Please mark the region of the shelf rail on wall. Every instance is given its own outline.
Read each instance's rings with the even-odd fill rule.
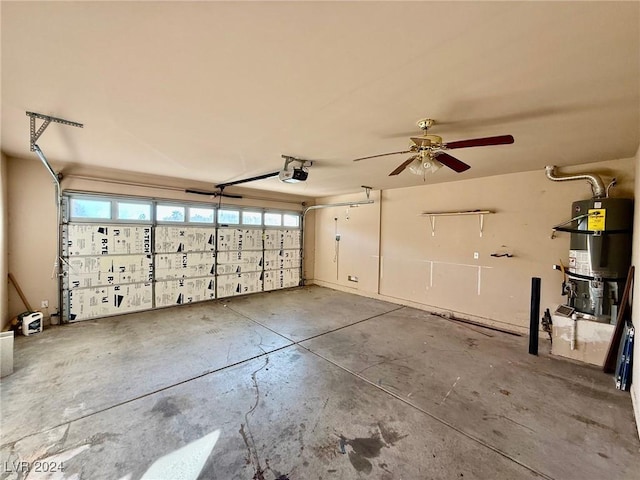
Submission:
[[[483,237],[484,215],[488,214],[492,214],[496,212],[488,210],[474,210],[470,211],[446,212],[424,212],[419,215],[429,217],[431,228],[432,236],[435,236],[435,231],[436,217],[443,216],[456,216],[475,215],[479,216],[479,236]]]

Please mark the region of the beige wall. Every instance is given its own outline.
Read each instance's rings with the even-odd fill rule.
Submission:
[[[372,191],[369,196],[376,203],[354,207],[347,206],[323,208],[315,211],[315,228],[314,283],[326,282],[327,286],[339,286],[346,290],[372,294],[378,294],[379,244],[378,240],[380,224],[380,191]],[[365,193],[336,197],[327,197],[315,203],[323,205],[346,202],[354,202],[367,200]],[[357,277],[357,282],[347,280],[349,276]],[[340,240],[336,242],[336,234],[340,234]]]
[[[47,316],[54,312],[58,305],[58,281],[54,273],[54,265],[57,253],[56,242],[56,198],[53,180],[42,164],[38,160],[9,158],[7,166],[8,193],[8,268],[18,282],[32,308],[40,311],[41,300],[49,300],[49,309],[41,311]],[[9,316],[13,317],[27,309],[18,295],[14,287],[9,285]]]
[[[8,311],[8,217],[7,194],[7,159],[2,152],[0,155],[0,253],[0,278],[2,279],[0,282],[0,330],[4,329],[10,319]]]
[[[351,215],[349,235],[342,238],[353,247],[341,244],[337,279],[334,246],[330,240],[334,234],[335,216],[330,211],[319,215],[316,224],[315,283],[342,289],[350,286],[345,277],[356,264],[366,273],[366,288],[352,289],[363,294],[375,292],[376,279],[373,258],[379,248],[380,269],[378,297],[432,311],[445,312],[522,332],[528,332],[531,285],[531,277],[540,277],[542,288],[541,309],[554,308],[561,301],[561,274],[551,268],[561,260],[568,262],[569,234],[560,233],[551,240],[551,227],[570,218],[572,201],[590,198],[590,188],[586,181],[557,183],[547,180],[543,170],[383,191],[377,208],[366,207]],[[585,165],[561,171],[599,173],[607,183],[613,175],[618,178],[618,186],[612,190],[612,196],[633,197],[634,181],[634,159],[624,159]],[[420,213],[477,210],[494,210],[492,215],[485,215],[482,238],[478,216],[436,217],[434,236],[429,219]],[[350,196],[318,199],[318,203],[351,200]],[[512,253],[513,257],[493,258],[492,253]],[[339,212],[339,229],[348,224],[342,218],[345,212]],[[480,257],[474,260],[474,252]]]
[[[34,158],[6,158],[8,185],[7,191],[9,231],[7,248],[2,251],[8,251],[8,270],[14,274],[32,307],[39,310],[42,300],[49,300],[49,309],[42,312],[47,316],[58,310],[58,281],[52,276],[56,253],[56,207],[55,190],[52,178],[38,159]],[[184,188],[212,190],[212,184],[147,175],[127,174],[106,169],[82,169],[76,166],[62,165],[53,165],[54,169],[63,173],[62,188],[66,191],[76,191],[117,194],[150,198],[181,200],[192,202],[202,202],[218,206],[218,199],[185,193]],[[233,186],[232,191],[246,196],[241,199],[223,198],[222,205],[242,205],[294,211],[301,211],[308,198],[254,191]],[[9,319],[26,310],[15,289],[9,286],[8,294],[8,315]],[[313,250],[314,237],[305,242]],[[308,223],[312,231],[312,217]],[[312,276],[313,266],[308,268]]]
[[[633,369],[633,373],[631,389],[631,395],[634,407],[636,423],[640,437],[640,339],[637,337],[640,332],[636,332],[634,347],[635,368]],[[634,297],[640,306],[640,275],[637,270],[640,266],[640,213],[636,204],[634,219],[633,253],[632,264],[636,269],[634,278],[633,291],[633,299]],[[637,330],[640,326],[640,309],[635,303],[632,312],[632,320]],[[635,184],[635,189],[636,197],[640,199],[640,175],[636,175]],[[635,157],[635,161],[636,171],[640,171],[640,146]]]

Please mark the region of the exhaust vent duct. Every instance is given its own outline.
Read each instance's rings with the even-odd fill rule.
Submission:
[[[586,174],[564,175],[558,174],[556,171],[556,166],[545,166],[545,173],[548,179],[560,182],[564,181],[583,180],[587,180],[591,185],[593,196],[593,198],[602,198],[607,196],[606,189],[602,180],[597,174]]]

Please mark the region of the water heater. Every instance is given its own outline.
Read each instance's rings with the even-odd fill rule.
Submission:
[[[565,293],[569,296],[569,304],[579,312],[593,316],[599,321],[615,323],[617,315],[617,308],[621,298],[631,260],[633,220],[633,199],[604,197],[572,202],[572,226],[566,230],[571,232],[568,275],[570,280]]]

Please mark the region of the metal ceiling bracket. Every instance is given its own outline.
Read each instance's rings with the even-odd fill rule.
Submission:
[[[26,115],[30,117],[30,150],[35,152],[36,142],[51,122],[82,128],[83,128],[83,124],[66,120],[60,118],[27,111]],[[36,118],[44,121],[36,131]]]
[[[310,167],[314,164],[313,163],[312,161],[299,159],[291,156],[285,155],[284,154],[280,156],[285,160],[284,169],[285,170],[287,170],[288,166],[293,162],[297,162],[299,163],[301,168],[304,167]]]
[[[370,193],[372,189],[372,187],[363,185],[360,187],[365,189],[366,196],[368,200],[370,197]]]

